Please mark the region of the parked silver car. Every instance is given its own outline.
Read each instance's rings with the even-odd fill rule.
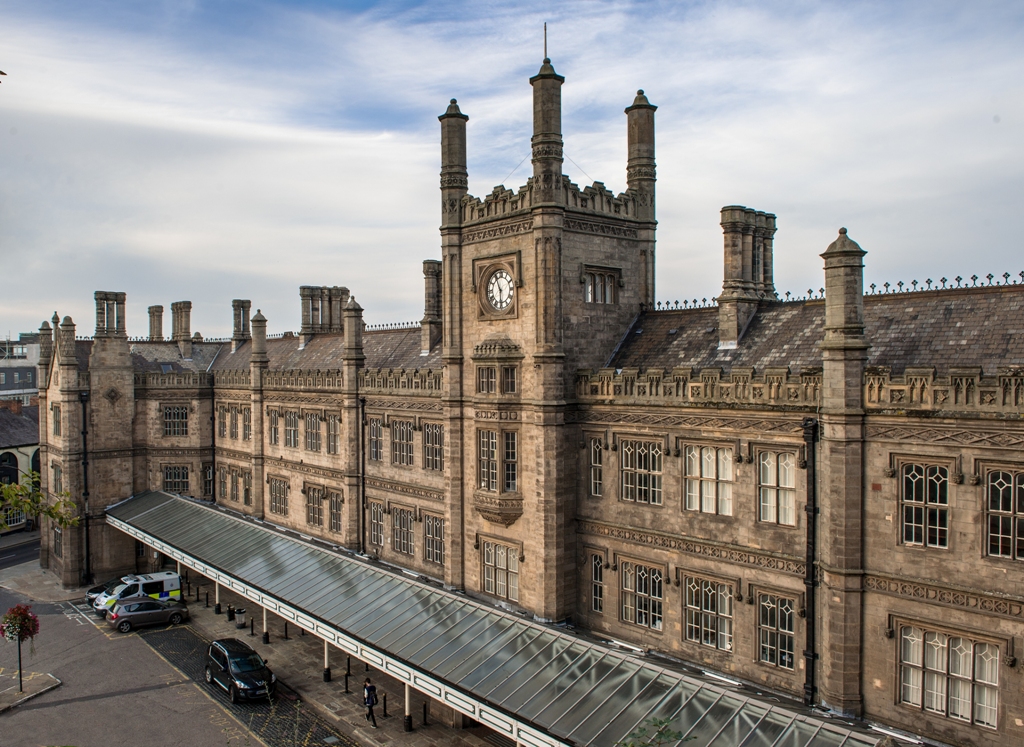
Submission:
[[[155,600],[146,597],[119,601],[109,613],[106,618],[109,625],[122,633],[126,633],[137,627],[158,624],[168,624],[177,625],[189,618],[188,608],[180,602]]]

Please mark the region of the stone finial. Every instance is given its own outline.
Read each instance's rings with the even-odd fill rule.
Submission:
[[[840,228],[838,236],[821,256],[825,261],[825,338],[821,346],[827,350],[862,350],[868,347],[864,334],[863,273],[863,257],[867,254],[856,242],[849,238],[846,228]]]
[[[469,118],[461,112],[454,97],[445,113],[438,118],[441,124],[441,161],[440,188],[442,192],[442,228],[458,226],[461,222],[461,201],[468,191],[466,122]]]
[[[49,366],[53,347],[53,331],[50,324],[44,320],[40,326],[39,331],[40,355],[40,366]]]
[[[561,202],[562,184],[563,144],[561,129],[561,88],[564,78],[556,73],[549,60],[546,56],[538,74],[529,79],[533,89],[533,135],[531,141],[535,200],[540,203]]]
[[[267,320],[258,308],[256,313],[251,320],[252,342],[251,355],[250,359],[252,363],[262,363],[268,361],[267,350],[267,340],[266,336]]]
[[[448,117],[455,117],[460,118],[463,120],[468,120],[468,116],[462,113],[455,98],[452,98],[444,114],[439,116],[439,120],[443,120]]]
[[[657,107],[650,104],[643,91],[639,90],[632,106],[626,108],[628,153],[627,170],[627,186],[636,196],[636,215],[639,219],[653,222],[655,218],[655,191],[656,173],[655,150],[655,112]]]

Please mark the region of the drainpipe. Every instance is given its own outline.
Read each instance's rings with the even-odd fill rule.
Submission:
[[[365,526],[365,513],[367,505],[365,499],[365,474],[366,470],[365,459],[365,435],[366,429],[365,414],[366,398],[359,398],[359,451],[360,473],[360,509],[358,518],[359,526],[360,553],[366,555]]]
[[[87,437],[88,433],[87,424],[87,404],[89,400],[89,391],[79,391],[79,399],[82,405],[82,430],[81,430],[83,446],[82,466],[83,472],[83,489],[82,496],[84,504],[84,545],[85,563],[83,581],[87,584],[92,584],[91,559],[89,521],[89,510],[88,455]]]
[[[818,656],[816,649],[816,599],[815,592],[817,584],[817,529],[816,524],[818,515],[816,469],[816,443],[818,436],[819,421],[813,418],[805,418],[802,423],[805,446],[807,500],[805,509],[807,516],[805,572],[805,599],[806,623],[804,705],[813,705],[817,702],[816,671],[816,663]]]

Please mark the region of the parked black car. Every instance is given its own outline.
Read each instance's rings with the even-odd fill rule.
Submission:
[[[205,678],[208,683],[215,684],[227,691],[230,700],[234,703],[244,700],[266,699],[273,696],[276,690],[276,677],[267,664],[249,645],[237,639],[221,639],[211,643],[208,649],[205,670]]]

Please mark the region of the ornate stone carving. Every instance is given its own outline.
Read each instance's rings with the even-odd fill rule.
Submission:
[[[865,588],[889,595],[960,608],[1018,619],[1024,619],[1024,599],[1002,597],[959,589],[903,580],[896,578],[869,574],[865,579]]]
[[[532,149],[532,156],[534,159],[539,158],[556,158],[561,159],[563,156],[563,147],[560,145],[545,144],[543,145],[534,145]]]
[[[442,173],[440,177],[440,186],[443,188],[468,188],[468,176],[464,174],[458,174],[450,173],[446,174]]]
[[[638,230],[634,228],[610,225],[588,221],[576,220],[567,218],[564,223],[565,230],[601,235],[614,236],[628,238],[638,238]]]
[[[638,179],[656,179],[656,167],[652,166],[633,166],[627,168],[627,180],[632,181]]]
[[[439,412],[443,410],[440,402],[413,400],[404,400],[372,399],[367,398],[366,408],[389,410],[422,411]]]
[[[444,501],[444,495],[442,492],[420,487],[381,479],[373,477],[366,476],[366,483],[367,487],[386,491],[391,493],[437,501]]]
[[[976,431],[964,429],[944,429],[934,428],[879,425],[868,425],[867,434],[869,438],[884,440],[911,441],[929,443],[1004,447],[1006,448],[1024,446],[1024,432],[998,431]]]
[[[532,230],[533,226],[533,220],[529,220],[489,227],[484,229],[467,231],[463,236],[463,243],[471,243],[500,237],[528,232]]]
[[[473,503],[477,512],[486,520],[507,527],[516,522],[523,512],[523,500],[521,496],[506,494],[493,494],[478,492],[474,496]]]
[[[799,420],[744,419],[738,418],[697,416],[686,416],[675,414],[603,412],[586,410],[577,414],[577,422],[588,423],[604,423],[638,425],[645,425],[723,430],[733,430],[751,432],[766,432],[795,434],[802,433],[802,427]]]
[[[805,573],[805,563],[793,558],[758,552],[709,541],[700,541],[671,535],[649,530],[642,530],[605,524],[592,521],[580,520],[578,524],[580,531],[594,535],[695,555],[801,576]]]

